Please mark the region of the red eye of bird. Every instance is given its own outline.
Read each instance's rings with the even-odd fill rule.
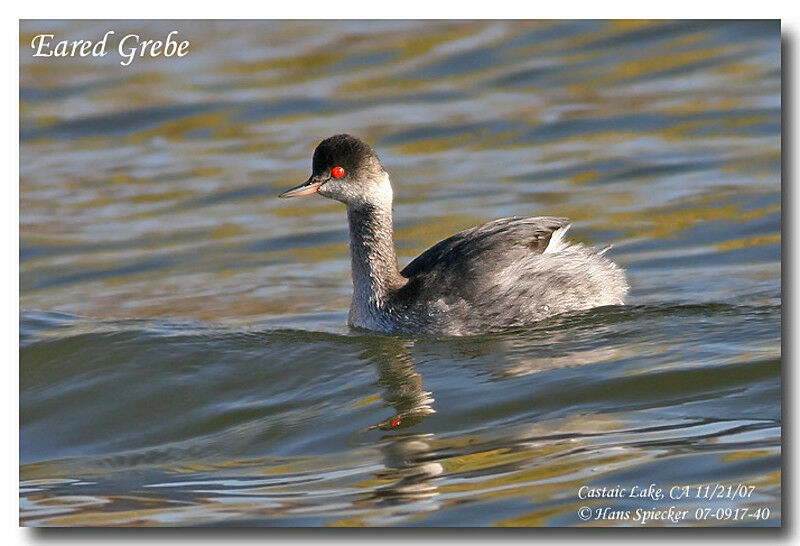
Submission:
[[[336,178],[340,178],[344,176],[345,174],[345,170],[342,166],[337,166],[332,169],[331,173],[332,177]]]

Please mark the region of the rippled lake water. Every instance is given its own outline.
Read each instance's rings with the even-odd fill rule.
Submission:
[[[20,518],[23,525],[500,525],[642,525],[633,521],[581,517],[580,508],[624,510],[676,507],[690,512],[681,525],[779,525],[781,520],[781,176],[780,27],[777,21],[143,22],[22,22],[20,30]],[[548,214],[573,218],[572,240],[613,245],[612,258],[627,269],[632,288],[627,306],[561,317],[508,333],[460,338],[421,338],[369,335],[346,328],[351,289],[345,216],[341,205],[318,197],[279,202],[277,192],[306,179],[315,143],[337,131],[359,134],[376,147],[395,185],[396,242],[402,265],[439,240],[461,229],[502,216]],[[176,29],[193,44],[185,59],[142,59],[122,68],[118,58],[34,59],[28,46],[35,33],[51,32],[61,39],[98,39],[108,29],[156,38]],[[705,499],[580,499],[580,488],[648,486],[752,486],[752,495]],[[715,515],[696,520],[696,510],[707,508]]]

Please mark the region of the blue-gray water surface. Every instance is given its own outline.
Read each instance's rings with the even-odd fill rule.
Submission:
[[[780,525],[781,518],[781,175],[780,24],[776,21],[579,21],[21,22],[20,31],[20,520],[23,525],[562,526]],[[394,181],[396,242],[401,265],[453,232],[502,216],[571,216],[571,240],[613,247],[609,255],[627,270],[632,289],[626,306],[590,310],[499,334],[458,338],[375,335],[348,329],[346,323],[351,287],[343,206],[316,196],[286,202],[275,194],[307,178],[315,143],[336,132],[352,132],[373,144]],[[98,39],[109,29],[159,39],[175,28],[192,45],[186,58],[142,58],[123,68],[115,55],[97,58],[33,58],[29,45],[34,35],[47,31],[62,39]],[[626,489],[621,497],[586,496],[602,489]],[[630,495],[654,484],[666,497]],[[679,520],[660,518],[672,508],[687,515]]]

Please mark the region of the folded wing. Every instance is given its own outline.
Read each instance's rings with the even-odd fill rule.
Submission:
[[[569,225],[568,218],[550,217],[511,217],[497,220],[460,232],[438,243],[423,253],[407,265],[401,272],[404,277],[411,278],[440,270],[465,275],[475,273],[475,269],[490,269],[500,264],[507,263],[522,259],[533,254],[543,254],[551,243],[561,244],[561,236],[552,237],[558,229],[566,229]]]

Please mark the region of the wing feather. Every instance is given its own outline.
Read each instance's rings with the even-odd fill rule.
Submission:
[[[464,274],[476,268],[494,266],[498,261],[505,263],[511,260],[522,259],[527,255],[554,251],[563,244],[561,239],[569,226],[568,218],[550,217],[511,217],[497,220],[463,231],[439,242],[409,263],[400,273],[408,279],[437,270],[460,274]]]

